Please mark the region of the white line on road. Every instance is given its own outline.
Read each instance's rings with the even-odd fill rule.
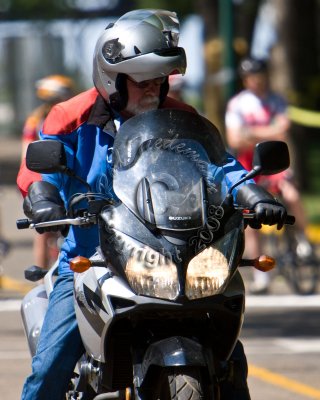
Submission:
[[[20,311],[21,304],[22,300],[15,299],[17,300],[4,300],[0,301],[0,312],[9,311]]]
[[[289,338],[272,338],[268,337],[250,338],[243,337],[241,340],[244,343],[246,354],[255,355],[263,354],[265,355],[288,354],[292,354],[311,353],[313,354],[320,353],[320,339],[316,338],[309,337]]]
[[[303,296],[295,295],[267,295],[259,296],[248,295],[246,298],[246,307],[249,308],[302,308],[320,308],[320,295]],[[19,311],[21,306],[21,300],[17,299],[12,300],[0,300],[0,312],[9,311]]]
[[[320,308],[320,295],[303,296],[295,295],[276,295],[256,296],[250,295],[246,297],[246,307],[251,308],[268,308],[272,307],[277,308]]]

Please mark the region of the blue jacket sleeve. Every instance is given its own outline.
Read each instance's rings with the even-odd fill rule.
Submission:
[[[222,167],[227,185],[228,190],[229,189],[236,183],[245,176],[248,172],[231,154],[227,153],[227,163]],[[234,200],[235,201],[237,194],[238,190],[244,185],[249,184],[255,184],[254,180],[250,179],[237,186],[232,192]]]

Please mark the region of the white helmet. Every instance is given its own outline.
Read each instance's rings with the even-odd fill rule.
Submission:
[[[179,32],[179,22],[176,13],[163,10],[148,10],[143,9],[129,12],[107,27],[98,40],[95,48],[93,64],[93,83],[101,95],[112,103],[122,103],[120,108],[125,107],[127,101],[126,76],[130,76],[134,80],[139,82],[160,77],[166,77],[172,74],[184,74],[186,69],[186,57],[184,49],[178,46]],[[168,81],[165,85],[168,91]],[[159,93],[163,96],[168,93]]]

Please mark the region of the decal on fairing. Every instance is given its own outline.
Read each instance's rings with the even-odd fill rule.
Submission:
[[[90,288],[83,284],[83,291],[77,291],[76,295],[76,299],[77,303],[80,308],[83,315],[89,324],[96,333],[101,337],[105,323],[97,311],[95,305],[100,309],[107,313],[107,312],[100,299],[99,295],[93,292]]]

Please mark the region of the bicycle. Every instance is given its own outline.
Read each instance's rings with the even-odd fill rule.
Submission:
[[[319,271],[319,261],[310,243],[302,243],[298,236],[297,229],[293,226],[285,226],[282,231],[278,231],[273,227],[264,227],[261,231],[263,235],[262,245],[265,252],[276,259],[277,265],[277,272],[282,275],[295,293],[301,295],[310,295],[315,293],[318,287]]]

